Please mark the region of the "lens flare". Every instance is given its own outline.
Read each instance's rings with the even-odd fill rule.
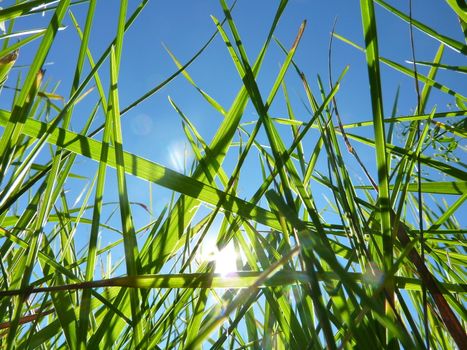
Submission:
[[[168,148],[168,154],[171,166],[175,170],[179,172],[184,172],[192,160],[193,158],[193,154],[189,146],[186,142],[180,141],[178,142],[173,142]]]
[[[153,128],[153,122],[149,115],[143,114],[139,114],[132,118],[131,117],[130,125],[132,132],[136,135],[140,136],[144,136],[148,135],[152,132]]]

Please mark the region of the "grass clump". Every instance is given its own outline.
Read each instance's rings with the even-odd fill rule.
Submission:
[[[466,67],[442,63],[444,50],[463,58],[467,45],[432,28],[404,12],[381,0],[360,0],[363,47],[333,29],[329,48],[322,48],[329,56],[329,85],[318,75],[316,93],[298,58],[307,22],[297,27],[295,37],[277,37],[288,1],[280,0],[256,57],[248,54],[235,9],[237,5],[219,1],[220,18],[212,16],[214,35],[185,63],[165,47],[177,70],[123,107],[123,63],[127,56],[124,38],[147,10],[148,0],[133,4],[121,0],[113,39],[98,58],[92,48],[98,2],[40,0],[12,4],[0,10],[4,31],[0,53],[0,135],[0,345],[6,349],[58,348],[217,349],[464,348],[466,343],[465,225],[454,216],[463,209],[467,191],[462,142],[465,135],[466,96],[436,80],[441,69],[461,79]],[[128,150],[125,118],[175,84],[175,78],[188,83],[191,90],[221,118],[209,136],[171,95],[167,104],[179,118],[191,157],[185,168],[177,170]],[[364,74],[358,78],[368,83],[368,119],[349,123],[338,106],[350,68],[345,64],[336,80],[332,75],[333,39],[363,52]],[[233,97],[229,108],[209,94],[187,68],[201,61],[209,48],[220,44],[241,82]],[[374,4],[408,25],[407,41],[412,45],[409,65],[380,56],[379,24]],[[74,31],[79,44],[69,58],[76,66],[64,72],[69,91],[49,83],[44,67],[63,31]],[[385,98],[382,65],[394,75],[408,76],[416,93],[411,114],[398,116],[399,91],[394,101]],[[416,60],[414,29],[440,44],[433,61]],[[280,52],[281,64],[270,85],[261,83],[270,50]],[[8,39],[19,35],[16,22],[43,16],[49,21],[43,28],[20,33],[18,42]],[[449,100],[452,110],[428,109],[431,94]],[[466,13],[456,2],[447,1],[465,34]],[[141,182],[150,189],[147,201],[134,194]],[[29,65],[16,63],[25,51]],[[222,270],[231,253],[234,265]],[[301,101],[294,100],[291,90],[299,91]]]

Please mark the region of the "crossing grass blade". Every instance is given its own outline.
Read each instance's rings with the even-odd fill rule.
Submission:
[[[13,110],[4,132],[0,141],[0,154],[2,155],[0,159],[1,173],[1,179],[9,164],[9,157],[13,153],[22,130],[22,127],[28,115],[27,114],[37,92],[42,76],[41,70],[48,52],[53,42],[53,40],[58,30],[58,27],[55,22],[51,22],[47,28],[27,76],[17,99]],[[60,23],[64,17],[70,1],[65,1],[60,4],[55,13],[55,21]]]
[[[185,194],[194,198],[198,198],[211,204],[215,205],[223,192],[204,183],[145,159],[123,151],[125,168],[128,173],[171,189]],[[48,142],[58,145],[77,154],[99,161],[102,147],[102,143],[93,139],[59,128],[54,128],[49,137]],[[253,218],[263,224],[273,227],[277,227],[277,221],[270,212],[254,205],[251,205],[245,201],[226,194],[227,201],[224,207],[225,210],[231,210],[249,218]],[[27,120],[24,132],[32,137],[38,137],[48,128],[45,123],[40,122],[33,120]],[[115,150],[112,146],[109,149],[108,165],[112,167],[117,167],[117,161],[114,154]],[[3,113],[4,116],[9,113]],[[4,118],[1,122],[5,122]]]
[[[56,1],[52,0],[48,0],[44,1],[38,0],[26,2],[16,4],[0,10],[0,22],[13,19],[20,16],[28,14],[32,10],[37,7],[41,5],[45,7],[50,4]]]

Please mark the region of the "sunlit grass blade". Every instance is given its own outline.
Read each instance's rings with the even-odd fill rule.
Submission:
[[[34,1],[23,2],[0,10],[0,23],[6,20],[10,20],[23,15],[27,14],[35,8],[42,6],[45,8],[47,5],[55,2],[55,0],[44,0],[46,1],[38,0],[32,0]]]
[[[460,22],[467,23],[467,15],[466,11],[465,6],[463,7],[462,3],[460,3],[454,0],[447,0],[447,2],[459,17],[460,18]]]
[[[245,289],[241,290],[234,300],[227,306],[227,309],[215,318],[211,322],[204,326],[197,337],[192,342],[187,345],[186,349],[193,349],[202,343],[202,341],[208,337],[210,333],[220,326],[226,317],[233,311],[241,305],[256,288],[268,279],[290,259],[298,253],[298,249],[294,249],[288,254],[272,265],[258,276],[252,285]]]
[[[115,47],[118,54],[111,50],[111,95],[109,107],[108,116],[112,120],[111,125],[113,130],[112,137],[114,145],[118,185],[119,201],[123,232],[126,268],[128,276],[134,276],[138,274],[138,255],[139,255],[131,210],[129,203],[127,187],[125,175],[125,165],[123,153],[123,143],[121,131],[120,114],[117,80],[117,72],[119,68],[119,63],[121,55],[121,40],[117,40],[120,46]],[[143,315],[141,309],[141,303],[138,291],[133,289],[129,291],[130,296],[132,319],[135,334],[134,337],[134,343],[136,348],[144,347],[143,340]],[[122,3],[121,8],[121,15],[120,34],[123,38],[123,26],[126,10],[126,3]]]
[[[124,160],[125,168],[128,173],[171,189],[214,205],[222,195],[221,191],[194,179],[176,172],[170,169],[124,151]],[[58,145],[73,152],[90,158],[99,162],[102,145],[101,142],[56,127],[51,133],[47,141]],[[227,202],[223,208],[249,218],[253,218],[259,222],[272,227],[278,227],[277,222],[272,213],[257,206],[248,204],[247,202],[226,194]],[[37,137],[43,133],[43,131],[48,129],[44,123],[33,120],[28,120],[25,127],[24,132],[33,137]],[[108,165],[115,168],[117,164],[114,153],[114,148],[110,146],[109,153]],[[64,135],[64,137],[59,137],[59,134]],[[133,166],[138,163],[138,167]],[[4,122],[3,118],[0,123]]]
[[[384,124],[384,114],[382,88],[379,61],[379,52],[375,13],[372,0],[361,0],[360,3],[363,33],[365,40],[365,50],[371,101],[373,117],[373,123],[375,143],[376,163],[378,178],[378,205],[377,210],[380,216],[381,223],[380,226],[381,237],[380,249],[383,255],[382,263],[385,273],[389,273],[392,269],[393,259],[393,241],[392,226],[390,216],[390,211],[391,207],[386,152],[386,136]],[[394,301],[393,287],[390,282],[387,286],[388,299],[385,306],[386,317],[394,318],[393,310],[391,306]],[[391,334],[387,331],[388,342],[395,340]]]
[[[28,74],[21,88],[20,94],[15,102],[15,106],[12,112],[1,139],[0,140],[0,152],[1,156],[0,161],[0,181],[3,177],[9,162],[8,158],[14,151],[18,138],[19,138],[25,121],[28,117],[28,105],[31,105],[39,87],[40,80],[37,79],[48,52],[58,29],[56,22],[60,23],[64,17],[70,1],[66,1],[61,2],[55,13],[55,22],[51,22],[43,36],[40,46],[37,51],[36,56],[28,72]],[[0,18],[1,21],[1,13]]]

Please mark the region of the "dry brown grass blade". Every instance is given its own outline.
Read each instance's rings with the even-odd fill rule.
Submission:
[[[464,349],[467,344],[467,334],[457,318],[443,295],[436,279],[426,266],[418,252],[413,247],[408,255],[409,259],[415,266],[420,277],[430,293],[438,309],[444,324],[460,349]],[[411,241],[402,222],[398,223],[397,237],[403,248],[407,247]],[[392,212],[392,220],[395,221],[395,214]]]

